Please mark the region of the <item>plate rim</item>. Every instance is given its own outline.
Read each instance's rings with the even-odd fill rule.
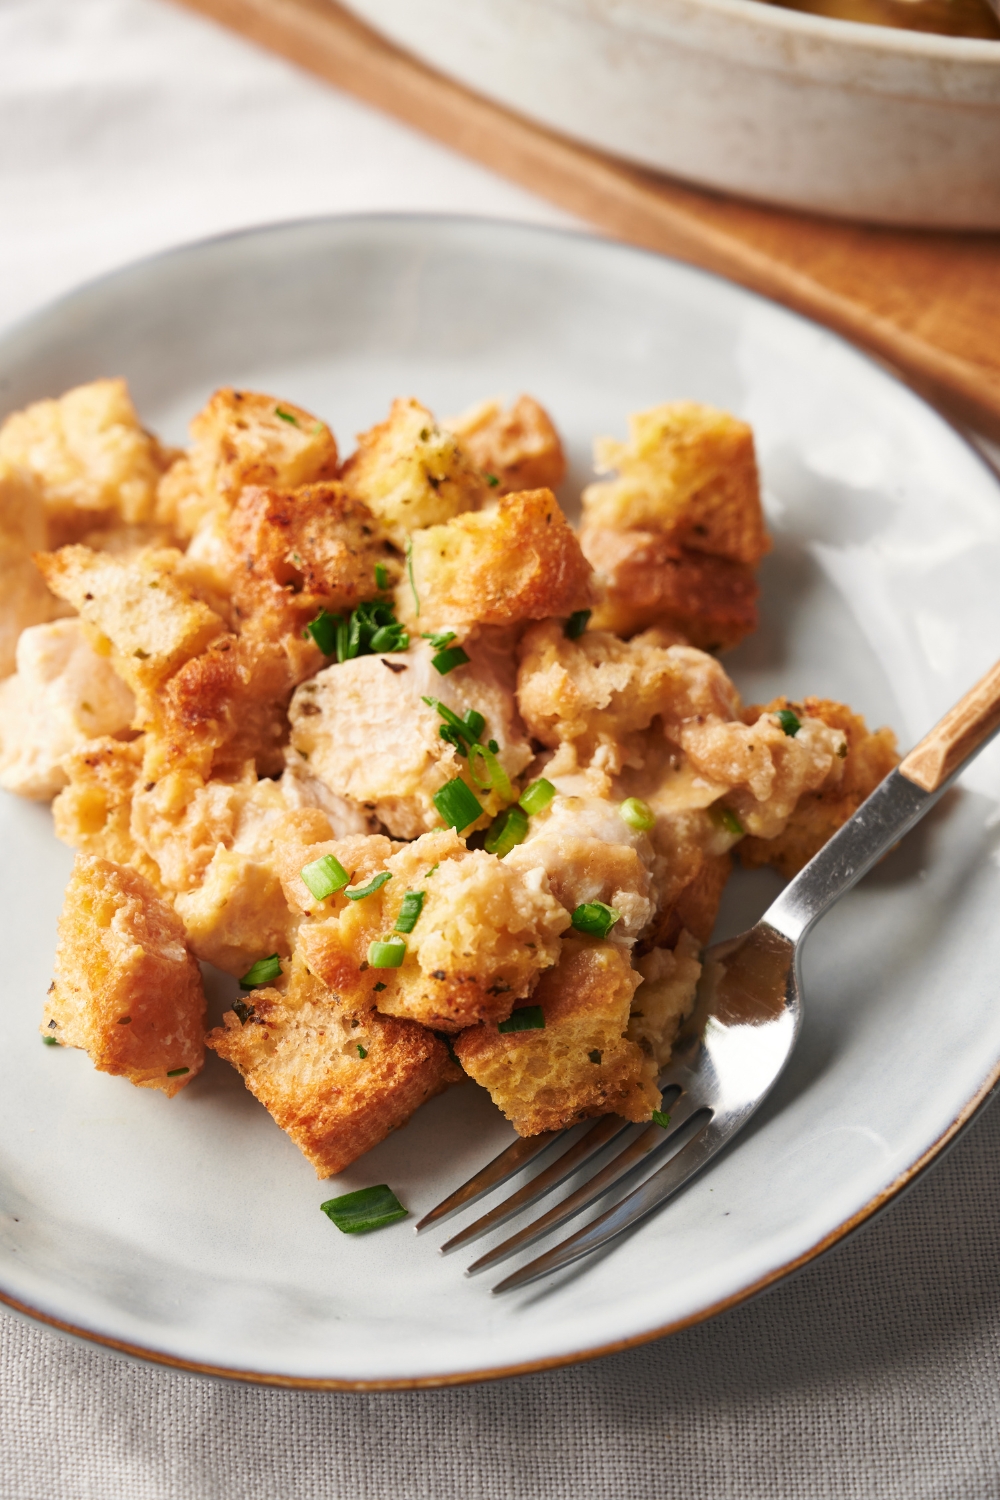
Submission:
[[[457,1387],[565,1368],[633,1349],[690,1328],[739,1306],[790,1277],[838,1245],[890,1205],[945,1155],[1000,1090],[1000,1058],[939,1136],[890,1183],[805,1250],[728,1295],[678,1319],[635,1334],[568,1353],[479,1369],[421,1375],[353,1379],[329,1376],[302,1376],[221,1365],[182,1357],[148,1345],[132,1343],[58,1317],[0,1289],[0,1306],[70,1337],[146,1363],[191,1374],[257,1386],[302,1390],[369,1392]],[[1000,483],[1000,473],[972,437],[891,365],[825,324],[713,270],[667,254],[592,231],[486,214],[397,210],[359,211],[263,221],[186,240],[135,258],[81,282],[0,327],[0,361],[7,342],[29,335],[33,324],[56,319],[61,311],[123,276],[225,244],[261,235],[351,224],[376,224],[506,228],[531,237],[579,240],[673,266],[729,288],[801,324],[816,329],[863,360],[934,415],[995,483]]]

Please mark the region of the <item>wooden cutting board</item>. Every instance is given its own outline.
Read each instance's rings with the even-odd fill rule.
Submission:
[[[881,357],[947,414],[1000,441],[1000,235],[900,230],[846,223],[771,208],[687,186],[573,143],[476,95],[391,45],[331,0],[177,0],[230,27],[548,199],[617,238],[714,270],[824,323]]]

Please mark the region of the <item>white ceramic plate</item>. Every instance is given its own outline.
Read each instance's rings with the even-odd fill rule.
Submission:
[[[737,1143],[679,1198],[611,1251],[523,1294],[498,1299],[436,1252],[444,1232],[415,1240],[411,1223],[512,1138],[485,1094],[469,1084],[437,1100],[339,1179],[323,1184],[227,1066],[210,1054],[204,1074],[173,1102],[94,1071],[83,1053],[43,1048],[37,1030],[70,853],[53,839],[48,809],[2,798],[4,1071],[0,1100],[0,1287],[8,1302],[59,1326],[157,1360],[260,1380],[309,1385],[417,1384],[466,1379],[567,1361],[669,1330],[744,1297],[834,1241],[898,1190],[951,1136],[1000,1072],[997,805],[1000,759],[989,751],[935,814],[820,926],[806,952],[804,1034],[784,1079]],[[728,661],[747,699],[813,692],[844,699],[910,744],[1000,652],[1000,486],[952,429],[880,368],[830,334],[733,286],[675,263],[591,239],[480,221],[363,217],[265,229],[176,251],[84,288],[0,340],[0,406],[4,411],[100,375],[125,374],[145,419],[172,441],[217,384],[268,389],[330,417],[341,442],[383,415],[393,395],[414,393],[443,415],[490,393],[534,392],[552,411],[573,457],[568,497],[586,476],[592,435],[621,432],[630,409],[685,396],[732,408],[755,425],[776,548],[763,567],[763,625]],[[394,1186],[414,1218],[367,1237],[343,1237],[318,1210],[325,1197],[382,1180]],[[778,884],[767,872],[731,882],[721,925],[731,931],[761,911]],[[209,999],[217,1016],[227,981]]]

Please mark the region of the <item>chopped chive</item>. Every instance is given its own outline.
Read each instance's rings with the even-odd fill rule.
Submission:
[[[191,1070],[186,1066],[167,1071],[166,1077],[170,1078],[182,1076],[188,1074]]]
[[[319,613],[306,627],[307,632],[324,655],[332,656],[337,649],[338,629],[342,624],[340,617],[329,614],[324,607]]]
[[[718,802],[709,809],[710,816],[714,822],[726,832],[737,837],[742,837],[746,831],[732,810]]]
[[[426,893],[422,891],[407,891],[404,896],[398,917],[394,925],[394,931],[401,933],[411,933],[421,913]]]
[[[381,591],[386,591],[389,587],[388,575],[385,563],[377,562],[374,569],[376,588]]]
[[[420,611],[420,602],[414,580],[413,572],[412,553],[412,537],[407,538],[406,557],[406,565],[408,577],[414,602],[415,614],[419,619]]]
[[[498,1031],[504,1034],[545,1028],[545,1019],[543,1010],[539,1005],[523,1007],[513,1010],[509,1018],[498,1025]]]
[[[518,805],[506,809],[494,820],[485,836],[484,847],[487,852],[502,858],[526,838],[528,830],[528,818]]]
[[[795,713],[787,709],[775,711],[775,717],[786,736],[794,737],[801,727],[801,721]]]
[[[589,1050],[588,1057],[592,1064],[599,1065],[602,1060],[602,1053],[599,1049]]]
[[[447,825],[453,827],[460,833],[478,819],[483,810],[476,796],[461,778],[455,778],[439,789],[432,799],[439,813]]]
[[[425,874],[425,879],[431,875],[436,872],[439,867],[439,862],[428,869]]]
[[[473,738],[478,739],[485,727],[485,717],[475,709],[469,709],[464,716],[464,723],[467,727]]]
[[[384,871],[373,876],[365,887],[344,889],[344,894],[350,900],[355,901],[363,899],[375,893],[392,878],[392,872]]]
[[[508,802],[513,799],[514,793],[509,777],[492,749],[477,744],[469,748],[470,771],[478,784],[494,791],[502,802]],[[488,780],[483,784],[475,774],[476,752],[485,762]]]
[[[622,818],[628,826],[637,831],[647,831],[653,828],[656,822],[656,815],[646,802],[635,797],[624,800],[620,806],[619,811]]]
[[[456,646],[437,651],[432,657],[432,664],[440,675],[447,675],[458,667],[467,664],[470,660],[469,656],[461,646]]]
[[[52,1047],[61,1045],[60,1044],[55,1036],[43,1035],[41,1039],[44,1045]]]
[[[612,928],[620,919],[621,913],[607,904],[599,901],[580,904],[571,914],[571,923],[573,928],[589,935],[604,939]]]
[[[254,963],[240,981],[241,988],[248,989],[267,984],[278,977],[282,972],[279,956],[275,953]]]
[[[356,1047],[361,1060],[364,1060],[368,1055],[367,1051],[359,1042]]]
[[[293,425],[299,426],[298,420],[295,415],[277,406],[274,413],[282,420]]]
[[[485,476],[487,484],[491,487],[498,487],[500,482],[499,477],[488,472]]]
[[[586,630],[592,612],[588,609],[574,611],[565,623],[564,630],[565,636],[570,639],[578,639]]]
[[[319,1207],[343,1233],[364,1233],[384,1226],[408,1216],[408,1212],[401,1204],[396,1196],[385,1183],[346,1194],[322,1203]]]
[[[397,968],[401,966],[406,955],[406,943],[401,937],[391,937],[384,940],[376,940],[370,943],[368,950],[368,962],[371,967],[380,969]]]
[[[543,777],[529,784],[522,793],[519,799],[520,806],[530,815],[538,814],[548,806],[556,794],[556,789],[552,783]]]
[[[241,1027],[245,1026],[255,1013],[253,1004],[249,1005],[243,1000],[238,997],[233,1003],[232,1008],[240,1022]]]
[[[488,742],[488,748],[493,754],[497,754],[499,749],[498,742],[494,739],[490,739]]]
[[[333,854],[327,854],[303,867],[300,872],[301,878],[316,900],[323,900],[350,883],[351,877]]]
[[[444,631],[442,632],[422,632],[422,638],[428,640],[434,649],[439,651],[450,645],[456,636],[456,631]]]
[[[665,1129],[670,1125],[671,1116],[660,1111],[654,1110],[651,1117],[653,1123],[661,1128]]]

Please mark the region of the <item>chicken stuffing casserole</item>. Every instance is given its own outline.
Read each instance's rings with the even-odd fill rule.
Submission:
[[[206,1046],[226,1060],[323,1177],[340,1172],[438,1093],[468,1077],[484,1088],[522,1136],[606,1114],[651,1120],[676,1030],[693,1006],[701,959],[734,858],[795,874],[896,763],[894,736],[825,698],[745,706],[717,656],[755,628],[758,562],[768,550],[751,429],[730,415],[695,403],[668,403],[633,416],[626,440],[597,442],[598,480],[583,491],[581,528],[570,526],[553,493],[566,474],[560,436],[537,400],[483,404],[454,420],[439,420],[415,399],[399,399],[345,460],[324,420],[269,395],[223,388],[192,421],[189,449],[171,451],[141,427],[123,380],[100,380],[9,416],[0,431],[0,786],[52,804],[57,835],[76,851],[41,1030],[47,1042],[85,1049],[98,1069],[174,1095],[200,1072]],[[206,1036],[200,960],[242,980],[242,996]]]

